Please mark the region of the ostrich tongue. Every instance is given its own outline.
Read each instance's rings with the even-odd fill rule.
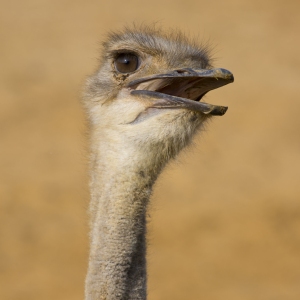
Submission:
[[[157,101],[153,107],[160,108],[185,108],[196,111],[199,111],[205,114],[216,115],[224,115],[227,110],[226,106],[213,105],[208,103],[200,102],[203,96],[209,91],[221,87],[234,81],[233,75],[230,71],[223,69],[213,69],[209,70],[203,69],[180,69],[164,74],[153,75],[135,80],[130,82],[127,86],[131,90],[131,94],[148,98],[157,99],[162,101]]]

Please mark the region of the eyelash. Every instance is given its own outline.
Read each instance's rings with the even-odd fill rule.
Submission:
[[[116,50],[114,51],[109,55],[111,59],[116,59],[119,55],[124,53],[125,54],[131,54],[136,56],[140,58],[140,55],[137,53],[131,50],[125,49],[119,49],[121,50]]]

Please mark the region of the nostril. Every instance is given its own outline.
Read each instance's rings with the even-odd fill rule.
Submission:
[[[180,69],[175,71],[176,72],[179,74],[190,74],[187,70],[183,69]]]
[[[179,69],[175,71],[179,74],[191,75],[195,75],[196,74],[197,76],[197,72],[190,68],[182,68],[184,69]]]

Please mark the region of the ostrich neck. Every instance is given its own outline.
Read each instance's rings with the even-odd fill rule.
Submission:
[[[153,183],[158,174],[151,175],[148,167],[130,159],[118,158],[118,153],[99,149],[92,154],[91,202],[90,206],[91,218],[91,239],[89,265],[86,281],[86,300],[93,300],[103,299],[108,300],[142,300],[146,299],[146,211]],[[105,152],[105,161],[102,154]]]

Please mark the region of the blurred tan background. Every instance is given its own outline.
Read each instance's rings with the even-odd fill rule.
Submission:
[[[300,92],[300,30],[300,1],[222,0],[210,1],[114,1],[46,0],[2,1],[0,12],[0,241],[0,299],[18,300],[83,299],[84,278],[87,266],[88,242],[87,209],[88,197],[84,116],[79,103],[80,90],[85,77],[97,67],[99,43],[108,30],[122,28],[124,24],[158,22],[163,28],[175,27],[209,41],[214,45],[215,66],[227,68],[235,74],[235,83],[207,95],[207,102],[229,106],[229,112],[222,118],[216,118],[202,137],[198,137],[196,146],[182,154],[165,172],[157,183],[151,207],[151,220],[149,226],[149,300],[173,299],[238,300],[300,299]]]

